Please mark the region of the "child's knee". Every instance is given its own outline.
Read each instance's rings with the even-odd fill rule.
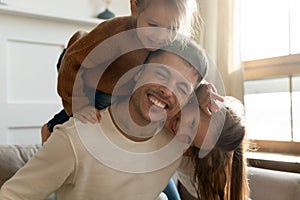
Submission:
[[[42,143],[43,145],[45,141],[46,142],[49,137],[50,137],[51,133],[47,125],[48,124],[44,124],[41,129],[41,135]]]

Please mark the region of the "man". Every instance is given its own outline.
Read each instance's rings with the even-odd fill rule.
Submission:
[[[57,126],[49,140],[45,143],[40,151],[11,179],[2,186],[0,193],[0,199],[43,199],[53,192],[57,192],[57,199],[98,199],[151,200],[156,199],[167,184],[170,178],[176,170],[180,163],[180,157],[187,146],[173,140],[173,135],[162,128],[164,121],[172,117],[188,102],[191,95],[205,75],[207,70],[206,58],[202,50],[191,42],[176,41],[163,50],[159,50],[148,57],[146,63],[134,77],[135,85],[131,96],[116,103],[101,112],[101,120],[99,124],[82,123],[72,118],[63,125]]]

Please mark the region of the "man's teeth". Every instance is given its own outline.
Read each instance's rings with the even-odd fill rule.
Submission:
[[[160,101],[153,97],[150,97],[150,101],[155,105],[161,108],[165,108],[166,104]]]

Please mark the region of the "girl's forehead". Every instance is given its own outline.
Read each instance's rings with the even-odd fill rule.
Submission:
[[[166,21],[174,23],[179,23],[179,20],[180,22],[183,15],[184,17],[185,12],[184,10],[180,10],[179,8],[168,1],[162,0],[151,0],[151,2],[147,3],[146,7],[140,12],[142,12],[147,15],[148,18],[152,17],[150,18],[156,19],[161,22],[164,21]]]
[[[152,6],[157,8],[158,7],[168,8],[177,10],[182,12],[184,8],[188,6],[188,0],[136,0],[139,1],[139,7],[142,11],[143,10],[147,9]]]

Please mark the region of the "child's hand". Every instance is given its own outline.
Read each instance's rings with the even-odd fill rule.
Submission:
[[[92,122],[90,123],[95,123],[100,122],[101,117],[100,112],[98,109],[92,106],[88,106],[83,108],[77,112],[73,114],[74,117],[79,120],[83,123]]]
[[[212,112],[216,112],[220,110],[220,106],[218,105],[216,101],[224,102],[224,98],[217,93],[213,84],[209,83],[205,84],[201,84],[199,88],[198,88],[196,92],[199,105],[202,110],[209,116],[210,116]]]

